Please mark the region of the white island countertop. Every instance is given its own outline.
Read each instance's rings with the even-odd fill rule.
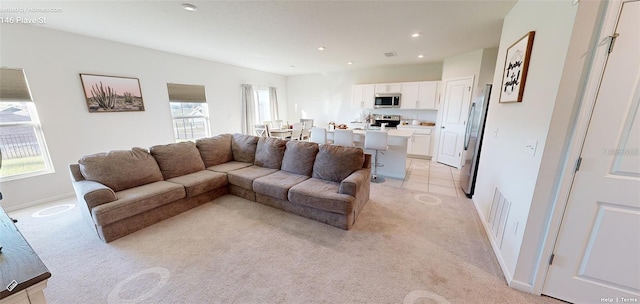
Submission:
[[[378,175],[395,178],[404,179],[406,174],[406,164],[408,139],[411,137],[413,132],[408,130],[386,129],[385,131],[388,135],[388,150],[378,154],[378,162],[384,166],[378,167]],[[356,129],[349,129],[354,131],[354,146],[359,147],[364,149],[364,139],[366,135],[366,130]],[[327,140],[333,140],[333,130],[327,130]],[[375,154],[375,150],[365,149],[365,152],[371,154]],[[370,130],[373,131],[381,131],[379,130]]]

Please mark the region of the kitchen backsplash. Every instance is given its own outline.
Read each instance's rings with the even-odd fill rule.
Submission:
[[[376,109],[364,110],[360,113],[354,113],[354,119],[359,118],[361,113],[368,114],[368,113],[377,114],[400,115],[402,120],[411,120],[415,119],[420,121],[431,122],[436,122],[438,112],[434,110],[406,110],[386,108],[384,109]]]

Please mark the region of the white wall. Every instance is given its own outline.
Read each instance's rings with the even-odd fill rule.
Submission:
[[[323,126],[332,121],[339,124],[353,121],[360,116],[361,110],[351,107],[352,91],[352,84],[395,82],[424,81],[440,80],[442,72],[442,63],[437,63],[413,65],[380,67],[345,71],[325,74],[318,74],[291,76],[287,77],[288,101],[289,107],[288,116],[291,122],[297,121],[301,118],[313,118],[316,125]],[[437,111],[411,110],[378,109],[364,112],[392,114],[405,116],[409,119],[415,119],[435,121]]]
[[[488,219],[495,188],[500,189],[506,198],[512,202],[508,215],[502,246],[499,250],[498,258],[501,262],[509,283],[515,271],[534,192],[537,185],[538,175],[547,137],[550,131],[550,124],[569,43],[577,7],[572,5],[570,1],[519,1],[505,17],[493,82],[494,86],[491,97],[486,126],[475,193],[473,199],[481,214]],[[507,48],[529,31],[536,31],[526,85],[522,103],[498,104],[504,58]],[[537,141],[538,145],[535,155],[526,154],[524,147],[528,140]]]
[[[54,165],[55,173],[2,183],[3,205],[8,210],[44,202],[71,194],[72,190],[67,164],[76,162],[83,155],[117,149],[129,149],[135,146],[147,148],[156,144],[166,144],[174,141],[166,86],[167,82],[205,85],[210,113],[212,134],[240,132],[241,102],[240,86],[244,82],[278,87],[280,114],[286,119],[287,100],[286,78],[282,76],[188,57],[57,31],[24,25],[1,25],[0,65],[25,69]],[[110,113],[89,113],[83,94],[79,73],[88,73],[139,78],[145,106],[144,112]]]

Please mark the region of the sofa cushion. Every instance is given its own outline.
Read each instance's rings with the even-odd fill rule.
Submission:
[[[160,169],[154,158],[145,149],[139,148],[134,148],[131,150],[121,150],[84,156],[78,161],[81,172],[85,179],[98,182],[107,186],[115,191],[119,191],[159,181],[163,179]]]
[[[167,182],[171,182],[183,185],[185,188],[187,197],[192,197],[227,185],[227,178],[226,174],[207,170],[203,170],[197,172],[168,179]]]
[[[234,160],[242,162],[254,163],[256,150],[259,137],[250,135],[239,134],[235,133],[232,138],[232,151]]]
[[[276,138],[260,137],[258,142],[256,151],[254,164],[262,167],[276,169],[280,169],[285,151],[286,143],[288,143],[284,140]]]
[[[314,163],[312,177],[335,182],[339,182],[357,170],[363,167],[364,155],[363,150],[360,148],[339,146],[335,145],[321,145],[320,147]]]
[[[117,200],[112,202],[100,205],[91,210],[93,220],[96,225],[103,226],[112,223],[172,202],[185,197],[185,188],[181,185],[164,181],[159,181],[150,184],[139,186],[133,189],[129,189],[118,192],[116,192]]]
[[[350,195],[342,194],[338,193],[339,187],[339,183],[315,178],[310,178],[290,188],[288,195],[288,200],[294,203],[330,212],[349,215],[353,210],[353,205],[355,201],[355,197]]]
[[[150,148],[150,151],[156,160],[165,179],[169,179],[175,177],[200,171],[206,169],[195,143],[186,140],[185,142],[175,143],[164,145],[157,145]]]
[[[206,167],[213,166],[228,162],[233,160],[233,154],[231,148],[232,134],[222,134],[217,136],[209,138],[204,138],[196,140],[196,146]]]
[[[258,178],[253,181],[253,191],[275,198],[286,200],[288,199],[288,192],[290,188],[299,183],[300,183],[309,178],[309,176],[301,175],[283,171],[277,171],[277,172]]]
[[[281,169],[288,172],[302,175],[311,176],[316,156],[319,150],[318,144],[310,142],[298,141],[288,141],[286,144],[286,149],[283,157]]]
[[[230,171],[241,169],[247,167],[254,165],[251,163],[235,161],[231,161],[229,162],[209,167],[206,169],[212,171],[226,173]]]
[[[258,178],[265,176],[278,171],[277,169],[266,168],[254,165],[249,167],[244,168],[228,172],[228,180],[229,184],[235,185],[253,191],[253,181]]]

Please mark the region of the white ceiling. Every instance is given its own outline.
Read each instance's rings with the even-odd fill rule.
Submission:
[[[320,73],[376,66],[440,62],[448,57],[484,48],[498,46],[503,19],[517,0],[494,1],[480,0],[451,1],[182,1],[121,1],[1,1],[2,15],[7,17],[6,8],[59,8],[62,12],[34,13],[17,13],[12,15],[27,17],[47,17],[46,23],[39,26],[225,63],[285,75]],[[188,12],[181,7],[184,2],[197,6],[197,12]],[[397,52],[397,57],[388,58],[383,55],[387,52]],[[423,34],[417,38],[410,37],[415,31]],[[319,46],[327,47],[325,51],[318,51]],[[418,59],[420,53],[425,57]]]

